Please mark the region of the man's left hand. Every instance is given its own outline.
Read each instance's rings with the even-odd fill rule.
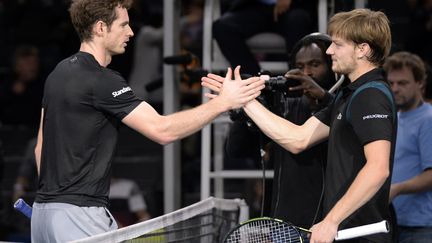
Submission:
[[[310,243],[332,243],[334,240],[337,234],[338,225],[330,222],[331,221],[326,221],[324,218],[324,220],[314,225],[311,229],[312,233],[311,234]]]

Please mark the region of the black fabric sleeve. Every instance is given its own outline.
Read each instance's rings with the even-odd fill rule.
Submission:
[[[94,86],[94,103],[97,108],[102,110],[107,113],[114,116],[120,120],[126,116],[142,102],[133,92],[131,88],[121,76],[112,74],[110,75],[104,74],[103,77],[99,78],[97,85]]]
[[[378,140],[386,140],[390,141],[392,137],[394,116],[390,99],[381,91],[375,88],[369,88],[362,91],[352,99],[351,107],[350,122],[355,132],[363,145]]]
[[[314,116],[323,123],[328,126],[330,126],[331,114],[331,105],[333,104],[330,104],[330,105],[322,109],[313,115]]]

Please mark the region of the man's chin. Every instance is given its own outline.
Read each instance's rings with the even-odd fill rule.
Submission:
[[[125,49],[121,49],[123,50],[116,50],[111,52],[111,56],[119,55],[125,53]]]

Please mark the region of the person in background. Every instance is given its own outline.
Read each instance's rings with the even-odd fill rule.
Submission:
[[[321,202],[327,153],[327,143],[323,143],[298,154],[293,154],[277,144],[272,144],[269,155],[274,164],[275,174],[273,182],[272,217],[279,218],[305,228],[309,228],[321,219]],[[275,105],[276,114],[296,124],[302,124],[315,113],[324,107],[331,101],[333,96],[328,91],[335,83],[335,75],[331,69],[331,58],[324,53],[331,43],[330,37],[324,34],[314,33],[304,37],[294,46],[290,66],[295,67],[285,75],[290,76],[291,81],[295,80],[299,81],[300,85],[284,92],[280,100],[284,101],[279,105]],[[300,90],[303,95],[299,97],[289,96],[291,91]],[[300,198],[303,200],[293,200],[293,198]]]
[[[397,52],[385,60],[384,67],[393,92],[398,110],[398,126],[392,182],[390,193],[390,200],[393,204],[396,212],[400,243],[417,243],[430,242],[432,238],[432,152],[431,148],[432,140],[432,105],[423,101],[423,90],[426,78],[425,66],[420,56],[407,52]]]
[[[270,32],[276,33],[282,36],[285,40],[285,44],[287,53],[285,56],[287,57],[295,43],[304,36],[312,31],[312,19],[308,11],[302,6],[305,1],[289,0],[237,0],[232,2],[231,8],[213,23],[213,35],[219,46],[222,53],[232,66],[241,65],[244,73],[256,75],[261,71],[261,67],[249,48],[246,43],[247,39],[259,33]]]
[[[41,101],[43,92],[43,83],[38,49],[36,47],[28,45],[17,46],[12,61],[12,72],[9,78],[4,82],[0,83],[0,120],[3,124],[14,125],[24,125],[33,128],[37,128],[39,122]]]
[[[109,208],[115,219],[119,227],[120,228],[150,219],[151,217],[147,209],[147,205],[144,197],[137,183],[131,179],[112,177],[110,187],[109,198],[110,204]]]

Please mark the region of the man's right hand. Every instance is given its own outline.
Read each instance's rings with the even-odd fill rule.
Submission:
[[[241,79],[240,72],[240,66],[237,66],[234,71],[234,80],[232,80],[232,71],[229,67],[225,78],[212,74],[207,75],[207,77],[202,77],[202,85],[210,89],[215,92],[219,93],[219,95],[211,94],[206,94],[207,97],[217,99],[224,103],[228,109],[237,109],[242,107],[250,101],[254,99],[260,95],[261,91],[264,87],[264,80],[262,80],[258,77],[253,77],[243,80]]]

